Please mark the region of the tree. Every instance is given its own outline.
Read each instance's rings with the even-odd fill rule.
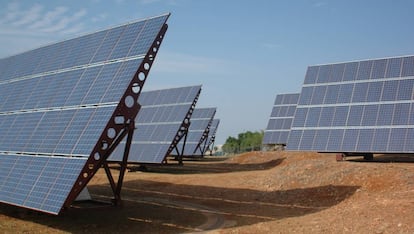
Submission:
[[[242,133],[238,134],[238,138],[232,137],[228,137],[224,145],[223,146],[223,152],[229,154],[240,153],[249,151],[260,150],[264,133],[263,131],[258,132],[254,132],[249,131]]]

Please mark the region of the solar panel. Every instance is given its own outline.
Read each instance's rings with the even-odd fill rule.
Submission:
[[[207,142],[207,146],[206,149],[211,150],[213,150],[212,147],[213,146],[216,139],[217,130],[220,123],[220,120],[218,119],[213,119],[213,122],[211,122],[210,130],[208,134]]]
[[[413,98],[414,76],[414,56],[409,56],[399,57],[334,64],[310,66],[307,71],[292,126],[287,149],[292,150],[308,150],[326,152],[359,153],[365,152],[370,153],[414,153],[414,148],[412,143],[414,139],[414,116],[412,112],[414,105]]]
[[[207,143],[206,141],[208,136],[213,119],[216,112],[216,108],[196,108],[193,113],[190,120],[190,126],[188,130],[187,136],[182,139],[176,148],[181,149],[181,152],[173,152],[173,155],[177,155],[177,153],[183,156],[203,156],[205,152],[205,147]]]
[[[281,94],[277,95],[274,104],[268,124],[266,130],[264,131],[263,144],[266,145],[286,145],[295,112],[299,97],[299,93],[292,93],[290,94]]]
[[[68,207],[104,162],[118,138],[122,138],[139,109],[137,100],[167,28],[166,21],[170,14],[160,16],[138,21],[53,44],[9,57],[0,60],[0,198],[1,202],[58,215],[63,207]]]
[[[130,150],[128,161],[130,163],[154,163],[159,164],[163,162],[175,146],[184,133],[185,127],[193,111],[199,95],[201,91],[201,86],[186,87],[142,92],[139,101],[142,106],[140,112],[137,116],[136,123],[136,128]],[[122,151],[123,147],[118,147],[109,159],[112,161],[122,161]],[[125,140],[121,145],[125,144]]]

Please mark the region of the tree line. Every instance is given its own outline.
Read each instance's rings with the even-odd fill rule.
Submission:
[[[223,152],[226,154],[235,154],[252,151],[256,151],[261,150],[262,142],[263,137],[264,133],[263,131],[258,131],[254,132],[249,131],[242,133],[238,134],[237,138],[231,136],[227,138],[225,143],[222,148]]]

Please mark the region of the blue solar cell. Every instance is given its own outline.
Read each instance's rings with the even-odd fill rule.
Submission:
[[[312,84],[316,83],[318,75],[319,67],[320,66],[311,66],[313,67],[309,67],[307,70],[304,83],[307,84]],[[277,104],[276,102],[275,104]]]
[[[360,129],[359,132],[358,141],[356,151],[361,152],[370,152],[372,147],[372,142],[374,134],[374,129]]]
[[[340,87],[339,91],[338,96],[337,102],[340,103],[349,103],[351,100],[353,89],[354,85],[352,84],[342,84]]]
[[[363,113],[363,106],[359,105],[357,106],[351,106],[350,108],[347,122],[347,126],[360,126],[361,124],[362,117]]]
[[[387,78],[400,77],[402,64],[402,58],[392,58],[388,60],[386,76]]]
[[[354,87],[352,98],[351,102],[364,102],[366,99],[367,94],[368,86],[369,83],[356,83]]]
[[[414,80],[412,79],[408,79],[410,80],[400,80],[398,84],[398,88],[396,100],[412,100],[413,98],[413,94]]]
[[[393,80],[391,81],[385,81],[384,83],[383,90],[382,94],[381,101],[392,101],[396,100],[397,93],[398,87],[398,80]]]
[[[393,114],[394,112],[392,123],[392,125],[407,125],[409,120],[410,112],[410,106],[412,106],[408,103],[397,103],[399,104],[395,104]]]
[[[272,108],[271,117],[278,117],[279,115],[280,106],[275,106]]]
[[[293,105],[288,107],[288,112],[287,110],[286,116],[290,116],[293,117],[295,113],[296,109],[297,101],[296,104]]]
[[[342,81],[344,72],[345,70],[345,64],[343,63],[339,64],[336,64],[332,65],[332,71],[329,80],[331,82],[338,82]]]
[[[274,105],[282,104],[282,103],[284,96],[282,95],[277,95],[275,100]]]
[[[311,99],[313,92],[314,87],[303,87],[302,90],[298,104],[301,105],[305,105],[310,104]]]
[[[380,101],[382,92],[383,84],[383,82],[370,82],[368,85],[366,101],[369,102],[376,102]]]
[[[344,137],[343,139],[342,146],[341,150],[345,152],[355,152],[359,131],[358,129],[346,129],[344,133]]]
[[[344,135],[344,130],[342,129],[333,129],[329,131],[329,139],[328,137],[326,151],[330,152],[328,151],[334,152],[341,148],[342,143]],[[327,133],[323,133],[327,136],[328,135]],[[326,143],[326,140],[325,141]]]
[[[403,77],[410,76],[414,76],[414,56],[410,56],[412,57],[404,57],[403,60],[402,71],[401,76]]]
[[[329,85],[328,87],[327,85],[326,94],[324,100],[324,104],[333,104],[337,102],[337,100],[340,88],[340,85]]]
[[[292,125],[292,127],[304,127],[308,111],[308,108],[297,108],[296,111]]]
[[[358,72],[356,78],[358,80],[366,80],[370,78],[371,74],[371,73],[373,62],[372,60],[367,60],[369,61],[362,61],[359,63]]]
[[[379,106],[377,105],[366,105],[364,108],[363,115],[362,119],[361,126],[375,126],[378,114]]]
[[[313,92],[311,102],[310,104],[314,105],[315,104],[323,103],[323,102],[325,95],[327,87],[325,86],[317,86],[316,88],[315,86]]]
[[[386,126],[391,125],[392,121],[394,108],[394,104],[384,104],[379,106],[379,109],[377,121],[377,126]]]
[[[321,113],[320,116],[320,120],[318,124],[318,126],[325,127],[331,126],[334,116],[335,112],[335,108],[333,107],[322,107]]]
[[[144,26],[144,22],[138,22],[140,23],[128,25],[124,30],[117,41],[109,57],[110,61],[112,59],[121,58],[126,56],[129,54],[131,46],[133,45],[136,39],[136,35],[140,33]]]
[[[314,139],[315,139],[316,131],[314,130],[307,130],[309,131],[304,131],[302,136],[300,144],[299,149],[307,149],[312,148]],[[288,145],[289,146],[290,142]]]
[[[343,77],[343,81],[352,81],[356,79],[356,77],[358,69],[358,62],[352,62],[350,63],[346,63],[345,65],[345,69]]]
[[[414,152],[414,144],[412,144],[412,142],[414,138],[414,129],[412,128],[407,128],[407,132],[406,137],[404,148],[404,152]]]
[[[317,107],[309,109],[309,112],[307,116],[305,126],[308,127],[316,127],[318,124],[320,117],[321,109],[323,108],[319,107]]]
[[[407,130],[406,128],[393,128],[395,129],[391,129],[391,130],[388,147],[387,151],[392,152],[401,152],[402,149],[404,149],[405,142],[406,138]],[[410,138],[409,144],[413,143],[412,142]]]
[[[323,65],[319,67],[318,77],[317,79],[317,83],[324,83],[329,82],[330,75],[331,71],[331,65]]]
[[[320,130],[315,132],[315,137],[312,141],[312,139],[308,140],[311,142],[307,142],[307,144],[311,144],[312,150],[321,151],[325,151],[329,137],[329,130]],[[303,141],[309,141],[306,139],[302,139],[302,143],[300,144],[303,144]],[[306,132],[310,132],[308,131],[307,131],[303,133],[306,134]],[[312,132],[312,131],[313,130],[309,131]]]
[[[371,79],[378,79],[383,78],[385,77],[385,73],[387,65],[387,59],[379,59],[381,60],[376,60],[373,62],[373,66],[371,75]]]

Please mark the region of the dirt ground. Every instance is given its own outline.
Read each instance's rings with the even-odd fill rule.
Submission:
[[[394,155],[376,155],[373,162],[365,162],[360,157],[348,158],[342,162],[335,162],[335,155],[301,152],[254,152],[235,156],[228,158],[214,157],[197,160],[186,160],[183,166],[179,166],[172,160],[169,165],[148,167],[148,172],[127,172],[122,192],[123,206],[115,207],[99,204],[78,204],[74,207],[64,211],[60,216],[53,216],[5,205],[0,205],[0,233],[54,233],[59,232],[82,233],[188,233],[196,232],[217,233],[414,233],[414,156]],[[91,181],[88,188],[95,200],[108,200],[112,194],[103,169]]]

